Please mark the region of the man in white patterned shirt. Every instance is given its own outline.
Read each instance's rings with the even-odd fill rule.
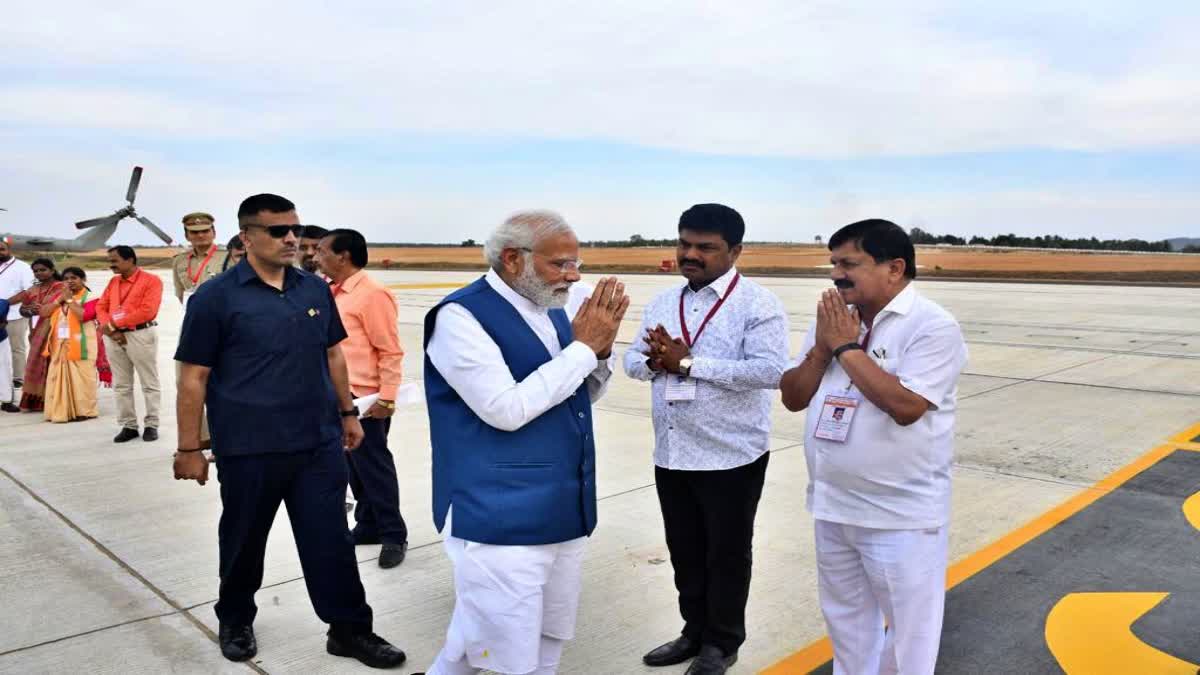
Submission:
[[[686,672],[690,675],[720,674],[733,664],[745,636],[745,610],[751,575],[751,549],[754,521],[767,469],[771,400],[788,360],[788,320],[781,301],[768,290],[741,276],[734,265],[741,252],[745,225],[736,210],[719,204],[701,204],[690,208],[680,216],[677,261],[686,282],[655,297],[644,310],[641,334],[624,356],[624,370],[631,378],[652,382],[656,483],[684,626],[680,637],[647,653],[642,660],[649,666],[669,666],[697,657]]]

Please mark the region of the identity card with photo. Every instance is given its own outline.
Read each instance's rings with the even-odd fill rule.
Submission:
[[[839,396],[830,394],[826,396],[814,436],[821,439],[837,442],[845,442],[848,436],[853,417],[860,402],[858,398],[851,396]]]

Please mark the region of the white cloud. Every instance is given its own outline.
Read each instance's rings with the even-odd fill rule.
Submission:
[[[51,10],[28,4],[11,11],[0,33],[0,59],[12,68],[32,67],[47,76],[6,87],[0,100],[0,122],[133,130],[150,135],[282,139],[415,132],[599,139],[709,153],[820,157],[936,154],[1038,147],[1101,150],[1200,142],[1200,44],[1192,38],[1200,27],[1200,11],[1180,2],[1173,11],[1092,2],[1082,18],[1052,14],[1037,4],[996,9],[982,3],[965,17],[962,2],[925,2],[860,4],[775,2],[709,3],[291,3],[286,6],[220,2],[194,4],[128,3],[118,12],[86,2],[56,3]]]

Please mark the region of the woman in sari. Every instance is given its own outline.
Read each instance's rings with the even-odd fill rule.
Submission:
[[[85,283],[86,275],[81,268],[71,267],[62,271],[66,289],[52,302],[42,307],[41,320],[49,325],[48,334],[43,354],[50,359],[44,397],[44,413],[47,420],[57,423],[93,418],[98,415],[97,398],[99,379],[98,362],[102,356],[101,342],[97,335],[95,306],[100,296],[93,297]]]
[[[39,318],[42,307],[52,302],[61,292],[63,288],[62,278],[55,269],[53,261],[47,258],[38,258],[31,265],[36,281],[35,285],[22,293],[18,301],[22,303],[20,310],[22,316],[30,318],[29,348],[21,399],[19,405],[21,410],[27,412],[42,412],[44,406],[43,397],[49,364],[49,358],[43,355],[46,340],[49,333],[49,324]]]

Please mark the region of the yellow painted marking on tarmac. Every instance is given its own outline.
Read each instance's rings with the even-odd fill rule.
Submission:
[[[398,283],[396,284],[388,284],[387,288],[397,290],[420,290],[461,288],[464,284],[462,283],[429,283],[425,284],[415,283]]]
[[[1133,623],[1164,600],[1168,593],[1071,593],[1060,600],[1047,616],[1045,628],[1046,644],[1058,663],[1068,675],[1081,674],[1095,675],[1137,673],[1154,673],[1158,675],[1195,675],[1198,666],[1184,661],[1144,643],[1130,630]]]
[[[1198,530],[1200,530],[1200,492],[1197,492],[1187,499],[1183,504],[1181,508],[1186,518],[1191,525]]]
[[[1074,515],[1176,450],[1200,452],[1200,444],[1175,442],[1155,448],[1086,489],[1022,526],[1010,532],[991,544],[954,563],[947,571],[947,590],[952,588]],[[792,675],[808,673],[831,660],[833,656],[832,644],[827,636],[814,641],[792,655],[761,671],[759,675]],[[1200,423],[1188,430],[1200,430]]]
[[[1194,439],[1200,438],[1200,422],[1184,431],[1171,438],[1172,441],[1180,443],[1192,444]]]

